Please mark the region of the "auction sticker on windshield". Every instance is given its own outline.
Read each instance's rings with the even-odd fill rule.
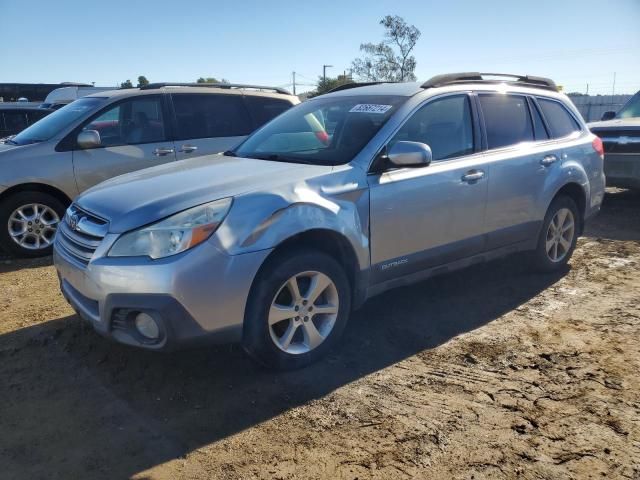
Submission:
[[[392,108],[392,105],[370,104],[356,104],[348,113],[366,113],[383,114],[387,112],[388,110]]]

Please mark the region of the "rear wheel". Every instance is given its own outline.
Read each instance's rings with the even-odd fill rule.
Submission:
[[[321,357],[339,340],[350,312],[350,287],[344,272],[338,263],[324,253],[306,250],[274,257],[263,268],[256,279],[250,293],[245,318],[243,341],[244,348],[252,357],[271,368],[290,369],[305,366]]]
[[[0,205],[0,247],[7,253],[20,257],[37,257],[51,254],[53,241],[58,225],[64,215],[65,207],[62,202],[53,196],[43,192],[28,191],[14,194],[3,201]]]
[[[575,202],[570,197],[560,196],[553,201],[546,213],[533,260],[535,268],[539,270],[549,272],[557,270],[565,266],[571,257],[576,246],[580,224],[582,220]]]

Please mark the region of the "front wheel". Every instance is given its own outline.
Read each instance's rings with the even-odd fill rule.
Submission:
[[[6,252],[18,257],[37,257],[51,254],[53,241],[58,225],[64,215],[65,207],[58,199],[44,192],[30,191],[24,191],[10,196],[0,203],[0,247]]]
[[[541,271],[550,272],[558,270],[566,265],[570,259],[576,246],[580,224],[582,220],[575,202],[570,197],[560,196],[552,202],[546,214],[533,258],[535,268]]]
[[[259,273],[250,292],[245,319],[243,337],[243,347],[253,357],[270,368],[285,369],[298,368],[309,364],[320,358],[339,340],[350,312],[350,285],[342,268],[335,260],[322,252],[299,250],[286,255],[278,255],[269,261]]]

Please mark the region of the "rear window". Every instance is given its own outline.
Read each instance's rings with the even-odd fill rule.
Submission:
[[[248,135],[253,129],[249,114],[240,95],[185,94],[172,94],[177,126],[176,138],[180,140],[221,137],[231,137]]]
[[[550,129],[551,137],[554,138],[559,138],[567,136],[574,132],[582,130],[574,118],[560,102],[555,101],[542,98],[537,98],[540,107]]]
[[[250,112],[255,122],[255,128],[259,127],[276,117],[293,106],[289,101],[275,98],[252,96],[246,96],[245,99]]]
[[[498,94],[480,94],[479,98],[482,109],[486,131],[487,140],[489,149],[499,148],[534,140],[534,133],[526,99],[522,96]]]

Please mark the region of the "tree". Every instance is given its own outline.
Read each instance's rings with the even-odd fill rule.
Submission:
[[[196,82],[199,83],[229,83],[229,81],[223,78],[224,79],[219,80],[214,77],[209,77],[203,78],[205,77],[199,77]]]
[[[326,93],[335,88],[344,84],[353,83],[353,79],[348,75],[340,75],[334,78],[327,77],[326,79],[321,76],[318,77],[318,84],[316,90],[312,92],[308,95],[308,99]]]
[[[412,25],[408,25],[402,17],[386,15],[379,23],[386,29],[384,41],[376,44],[370,43],[361,44],[360,49],[365,55],[361,58],[354,59],[352,63],[352,70],[359,79],[367,81],[413,81],[417,79],[414,73],[416,66],[416,59],[411,54],[421,34],[418,28]]]
[[[121,83],[121,88],[133,88],[133,85],[131,81],[130,80],[126,80],[126,81]]]
[[[138,77],[138,82],[137,87],[139,88],[150,84],[149,80],[143,75],[142,75]]]

